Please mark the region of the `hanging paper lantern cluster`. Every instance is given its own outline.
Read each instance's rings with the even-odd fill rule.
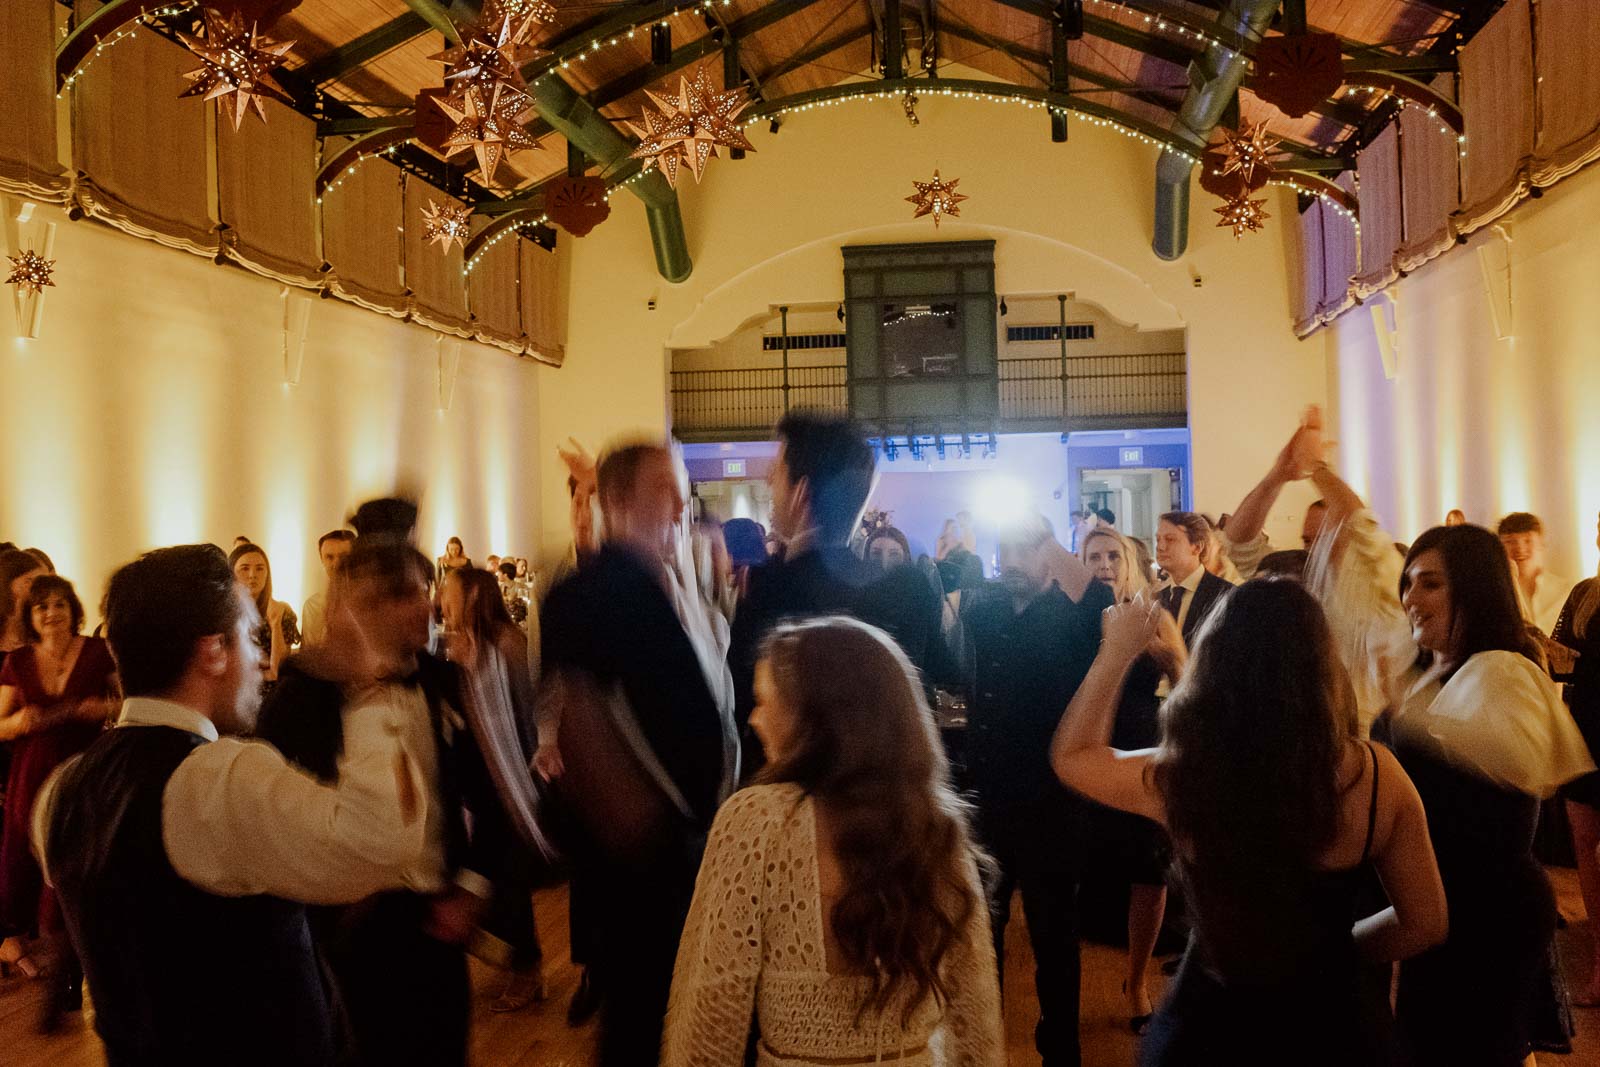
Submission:
[[[646,91],[658,110],[645,109],[642,116],[643,127],[629,123],[640,144],[630,155],[644,161],[642,170],[659,169],[674,188],[680,164],[686,164],[699,182],[710,157],[716,155],[719,147],[754,151],[754,147],[745,136],[737,117],[749,104],[742,87],[720,92],[714,88],[705,69],[701,67],[692,79],[681,78],[679,96],[674,100]]]
[[[1344,66],[1340,42],[1335,35],[1324,33],[1303,34],[1268,37],[1258,46],[1255,54],[1256,78],[1253,88],[1257,96],[1294,118],[1302,117],[1336,92],[1344,81]]]
[[[235,129],[239,129],[246,113],[253,108],[262,122],[267,121],[262,99],[270,97],[292,105],[293,100],[271,74],[296,42],[276,42],[260,36],[254,22],[247,31],[243,17],[236,11],[226,17],[210,7],[203,10],[204,25],[201,37],[179,32],[180,41],[203,63],[201,67],[184,75],[192,84],[179,96],[184,97],[200,95],[208,101],[233,94],[233,107],[227,112]]]
[[[1210,147],[1202,157],[1201,186],[1222,199],[1224,205],[1216,210],[1222,218],[1218,228],[1231,228],[1237,240],[1247,232],[1257,232],[1269,216],[1264,209],[1266,200],[1251,200],[1251,194],[1265,187],[1274,173],[1271,157],[1278,145],[1278,140],[1267,133],[1267,124],[1262,122],[1233,131],[1224,130],[1222,143]]]
[[[432,57],[446,64],[445,93],[425,92],[418,102],[419,116],[429,99],[453,124],[448,136],[431,142],[442,151],[471,147],[484,181],[492,181],[499,163],[510,153],[540,147],[524,127],[533,105],[519,68],[538,51],[528,43],[535,22],[545,22],[552,12],[548,4],[509,5],[502,2],[488,5],[483,20],[460,30],[460,44]]]

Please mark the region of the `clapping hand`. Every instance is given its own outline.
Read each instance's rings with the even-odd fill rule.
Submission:
[[[1128,602],[1107,607],[1102,614],[1102,632],[1101,655],[1123,662],[1131,662],[1145,652],[1156,637],[1163,609],[1158,599],[1140,593]]]
[[[1286,481],[1295,481],[1307,478],[1324,459],[1327,446],[1323,436],[1323,423],[1321,409],[1313,404],[1307,408],[1297,429],[1281,450],[1275,463],[1276,472]]]

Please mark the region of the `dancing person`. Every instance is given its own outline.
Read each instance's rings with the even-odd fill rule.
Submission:
[[[991,903],[995,956],[1003,972],[1004,938],[1013,893],[1020,890],[1035,962],[1035,983],[1040,1009],[1034,1040],[1046,1067],[1073,1067],[1081,1061],[1078,1029],[1081,974],[1076,899],[1084,858],[1086,809],[1054,779],[1048,760],[1049,742],[1062,710],[1086,674],[1099,641],[1100,610],[1113,602],[1109,587],[1095,581],[1074,557],[1066,557],[1082,578],[1067,585],[1080,597],[1076,603],[1051,577],[1053,537],[1038,516],[1002,529],[999,545],[1000,579],[963,603],[962,620],[975,664],[964,749],[969,779],[975,797],[978,837],[999,866]]]
[[[464,567],[446,572],[440,597],[449,659],[463,669],[470,688],[492,690],[482,699],[468,699],[469,709],[476,717],[503,709],[510,721],[509,736],[497,747],[491,737],[479,736],[479,745],[487,754],[500,747],[513,750],[500,776],[518,778],[517,786],[532,794],[532,781],[525,781],[538,741],[534,679],[528,663],[526,639],[509,614],[496,582],[487,573]],[[535,925],[532,894],[539,867],[537,849],[526,843],[512,853],[482,922],[482,930],[493,939],[495,960],[508,972],[506,983],[489,1010],[497,1012],[516,1011],[545,998],[542,950]],[[480,735],[491,731],[474,726]]]
[[[34,555],[19,549],[0,551],[0,665],[4,664],[4,657],[28,644],[25,606],[30,586],[39,575],[47,573],[47,569]]]
[[[46,887],[29,843],[29,818],[36,795],[55,767],[92,744],[117,706],[115,666],[104,640],[80,636],[85,612],[70,582],[56,575],[42,574],[33,579],[22,610],[28,644],[8,656],[0,670],[0,741],[10,745],[12,757],[5,789],[7,804],[0,839],[0,928],[10,935],[0,947],[0,959],[14,964],[27,975],[38,971],[24,943],[36,935],[51,966],[51,989],[38,1025],[42,1032],[54,1031],[65,1013],[78,1010],[82,1004],[79,963],[65,935],[55,895]]]
[[[1241,580],[1247,580],[1257,574],[1266,558],[1277,551],[1270,543],[1263,527],[1286,486],[1308,476],[1311,466],[1323,459],[1321,454],[1311,454],[1310,448],[1322,448],[1320,409],[1313,407],[1306,410],[1298,427],[1281,449],[1266,473],[1230,516],[1225,530],[1219,527],[1217,533],[1225,554],[1234,565]],[[1326,501],[1315,500],[1307,508],[1301,527],[1302,550],[1308,554],[1322,531],[1327,517]]]
[[[744,740],[743,762],[747,773],[753,773],[762,761],[759,739],[745,729],[753,702],[753,679],[758,650],[767,633],[782,619],[837,613],[849,614],[880,626],[901,642],[921,670],[929,647],[928,627],[912,584],[927,585],[915,572],[898,572],[887,578],[858,558],[846,547],[859,522],[874,480],[876,461],[860,427],[847,418],[810,411],[796,411],[785,415],[775,428],[780,450],[767,475],[772,492],[773,528],[784,541],[783,555],[752,573],[749,591],[732,627],[729,663],[735,687],[737,718]]]
[[[290,765],[269,745],[219,735],[248,735],[261,699],[262,654],[253,641],[257,611],[218,547],[194,544],[151,551],[113,574],[107,593],[107,639],[126,696],[116,725],[47,782],[35,803],[31,833],[93,993],[96,1029],[114,1067],[205,1067],[222,1060],[245,1067],[333,1067],[334,1053],[326,996],[301,901],[345,903],[412,880],[425,853],[422,820],[405,823],[397,814],[417,786],[414,772],[403,776],[388,753],[375,754],[384,771],[362,782],[326,786]],[[364,642],[335,611],[325,669],[357,688],[373,675]]]
[[[1227,582],[1206,570],[1201,561],[1211,539],[1211,528],[1203,517],[1193,512],[1168,512],[1158,519],[1155,559],[1168,578],[1159,595],[1160,603],[1176,619],[1185,643],[1192,643],[1193,635],[1220,598],[1232,588]]]
[[[1535,515],[1525,512],[1514,512],[1501,519],[1496,532],[1515,569],[1517,583],[1527,609],[1526,619],[1546,635],[1551,635],[1571,586],[1570,582],[1547,571],[1545,567],[1545,531],[1541,520]]]
[[[301,640],[297,617],[289,604],[273,599],[270,563],[263,549],[251,542],[237,547],[229,555],[229,562],[236,576],[252,596],[261,621],[253,638],[268,658],[263,683],[268,692],[276,683],[282,663]]]
[[[1552,661],[1552,677],[1566,684],[1566,698],[1592,756],[1600,760],[1600,576],[1581,581],[1569,594],[1552,635],[1554,645],[1565,652],[1559,667]],[[1575,853],[1581,891],[1592,931],[1600,931],[1600,770],[1570,781],[1563,789]],[[1574,1000],[1585,1006],[1600,1005],[1600,936],[1593,936],[1585,987]],[[1600,548],[1600,521],[1595,544]]]
[[[1392,754],[1359,738],[1354,705],[1326,623],[1313,597],[1299,583],[1261,579],[1230,591],[1195,636],[1186,671],[1162,710],[1162,737],[1157,748],[1119,752],[1110,743],[1124,682],[1157,633],[1159,606],[1141,598],[1107,610],[1100,654],[1059,723],[1050,756],[1059,780],[1090,799],[1161,823],[1173,837],[1176,866],[1194,922],[1189,950],[1140,1047],[1140,1063],[1149,1066],[1295,1062],[1332,1067],[1389,1063],[1383,1005],[1363,996],[1361,962],[1411,958],[1445,937],[1447,906],[1418,793]],[[1356,899],[1370,864],[1392,904],[1371,918],[1355,921]]]
[[[447,541],[444,555],[436,559],[436,578],[441,581],[446,573],[454,569],[474,567],[471,559],[465,554],[462,540],[457,536],[451,536]]]
[[[1129,885],[1127,973],[1123,992],[1128,1002],[1130,1029],[1142,1034],[1153,1014],[1147,986],[1147,972],[1165,914],[1170,844],[1160,827],[1146,818],[1111,809],[1095,811],[1094,852],[1110,857],[1117,876]],[[1119,750],[1132,751],[1153,748],[1159,743],[1159,689],[1164,678],[1170,687],[1179,679],[1188,656],[1176,621],[1169,613],[1161,612],[1151,644],[1130,669],[1114,721],[1110,744]],[[1137,554],[1127,538],[1108,526],[1089,531],[1080,549],[1080,557],[1098,581],[1110,589],[1115,604],[1147,597],[1148,583],[1137,567]]]
[[[598,550],[550,591],[541,614],[543,686],[559,708],[560,795],[582,831],[569,846],[585,918],[583,954],[600,997],[600,1062],[607,1067],[631,1067],[656,1060],[678,944],[709,826],[738,776],[738,745],[732,717],[732,682],[710,626],[709,608],[670,561],[687,502],[674,456],[663,442],[617,446],[603,455],[595,472],[603,535]]]
[[[500,879],[513,848],[511,827],[474,730],[460,728],[465,701],[458,668],[429,654],[432,564],[411,542],[417,510],[409,501],[390,499],[364,503],[350,520],[358,535],[334,582],[333,608],[350,613],[379,664],[371,684],[353,688],[324,673],[317,658],[297,657],[286,662],[279,683],[261,709],[258,734],[319,780],[352,789],[393,790],[397,774],[406,783],[394,816],[423,837],[421,869],[399,887],[317,917],[318,944],[337,988],[356,1065],[445,1067],[466,1062],[471,992],[464,946]]]
[[[662,1067],[741,1067],[755,1023],[756,1063],[765,1067],[892,1062],[909,1067],[1002,1067],[1005,1057],[997,981],[976,854],[914,669],[888,634],[850,618],[826,617],[779,626],[766,638],[756,672],[756,703],[751,720],[770,759],[756,783],[736,794],[716,815],[677,957],[661,1058]]]
[[[354,532],[340,528],[326,533],[318,539],[318,553],[327,581],[331,585],[340,562],[348,555],[355,538]],[[303,606],[301,632],[303,641],[307,644],[319,644],[326,634],[327,587],[307,597]]]
[[[1311,479],[1329,506],[1329,528],[1339,533],[1320,542],[1308,573],[1313,590],[1343,622],[1336,630],[1352,673],[1381,681],[1397,706],[1378,726],[1421,794],[1449,903],[1449,937],[1444,943],[1401,965],[1395,1014],[1408,1055],[1420,1067],[1464,1063],[1494,1067],[1519,1066],[1532,1049],[1536,1026],[1560,1013],[1548,952],[1555,925],[1554,897],[1531,848],[1541,800],[1595,766],[1578,728],[1543,666],[1543,651],[1521,618],[1512,566],[1497,536],[1477,526],[1435,527],[1416,538],[1403,562],[1363,501],[1323,462],[1312,467]],[[1355,658],[1364,652],[1376,662],[1364,669]]]

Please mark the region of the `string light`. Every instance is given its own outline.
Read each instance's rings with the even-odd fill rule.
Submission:
[[[1424,104],[1410,99],[1387,88],[1372,86],[1345,86],[1344,91],[1352,96],[1359,94],[1380,94],[1376,100],[1379,105],[1392,101],[1398,101],[1402,110],[1408,109],[1423,113],[1427,118],[1435,123],[1439,132],[1444,135],[1454,137],[1459,148],[1459,155],[1465,159],[1467,138],[1465,133],[1458,134],[1440,119],[1436,107]]]
[[[140,28],[151,26],[158,20],[173,17],[193,9],[197,4],[190,0],[186,2],[144,13],[108,38],[97,39],[95,46],[75,70],[65,78],[61,88],[56,94],[57,100],[79,79],[96,58],[119,43],[136,34]]]
[[[1227,54],[1225,59],[1232,59],[1241,55],[1237,40],[1230,41],[1189,25],[1169,15],[1151,13],[1126,0],[1088,0],[1093,4],[1142,20],[1145,26],[1164,32],[1174,32],[1181,38],[1191,38],[1206,45],[1223,49]]]
[[[718,7],[729,7],[733,0],[697,0],[691,3],[676,7],[661,18],[645,20],[628,26],[626,30],[620,30],[567,45],[553,52],[546,68],[532,83],[536,85],[556,69],[565,70],[573,63],[582,63],[598,54],[602,48],[615,47],[635,38],[637,30],[649,28],[653,25],[668,26],[670,19],[699,12],[709,13]]]
[[[1118,133],[1147,145],[1167,151],[1192,164],[1199,164],[1199,158],[1193,151],[1179,146],[1168,140],[1156,137],[1112,119],[1005,92],[939,88],[931,81],[924,87],[918,87],[921,97],[934,96],[1012,105],[1032,110],[1046,110],[1055,115],[1069,115],[1079,121]],[[776,117],[863,101],[892,100],[903,103],[905,88],[890,90],[865,90],[841,96],[771,109],[762,109],[745,120],[746,129]]]
[[[381,156],[393,158],[399,146],[395,145],[378,151],[367,153],[360,153],[357,158],[339,172],[335,179],[326,186],[323,193],[316,198],[316,203],[320,205],[325,197],[345,182],[359,164],[369,159]]]
[[[1361,228],[1358,216],[1325,190],[1308,187],[1290,177],[1275,177],[1269,180],[1268,184],[1288,187],[1300,194],[1316,198],[1322,203],[1324,207],[1345,218],[1350,222],[1358,236]]]

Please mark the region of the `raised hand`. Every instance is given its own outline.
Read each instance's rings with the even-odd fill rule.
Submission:
[[[1102,634],[1101,655],[1131,662],[1146,651],[1157,634],[1162,610],[1159,599],[1139,593],[1132,600],[1105,609],[1102,615]]]

